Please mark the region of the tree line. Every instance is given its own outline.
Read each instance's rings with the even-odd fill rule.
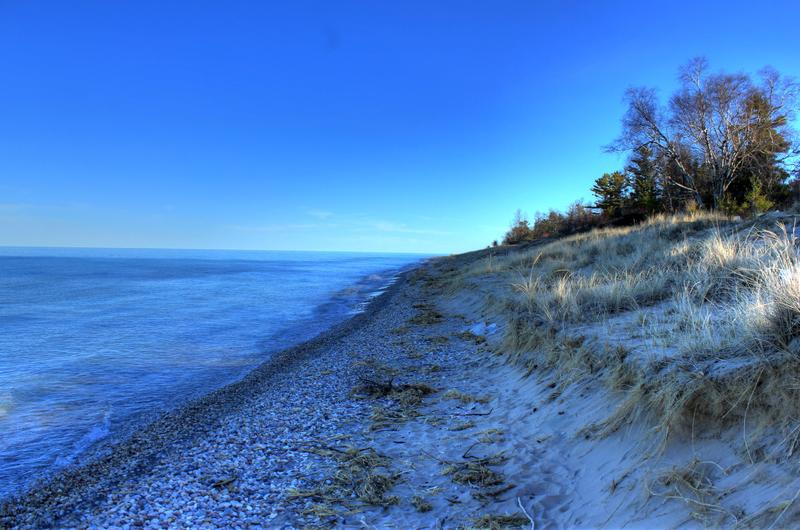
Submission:
[[[800,196],[800,144],[792,127],[798,105],[798,83],[772,69],[764,69],[755,77],[741,73],[712,73],[705,58],[695,58],[679,70],[679,86],[666,102],[660,101],[654,88],[638,87],[627,89],[624,99],[627,108],[623,116],[621,135],[604,149],[609,152],[625,153],[628,161],[622,169],[604,174],[595,180],[591,190],[596,199],[594,204],[573,203],[564,213],[553,210],[546,214],[537,213],[532,222],[518,211],[502,243],[506,244],[572,233],[610,224],[632,224],[658,213],[669,213],[697,209],[715,209],[732,215],[751,216],[771,209],[791,206]]]

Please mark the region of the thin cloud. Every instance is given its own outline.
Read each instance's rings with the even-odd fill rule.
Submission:
[[[346,218],[336,217],[337,222],[328,222],[335,214],[322,210],[310,210],[305,213],[319,220],[312,222],[278,223],[230,225],[228,229],[250,233],[272,233],[316,230],[321,233],[327,233],[333,230],[340,235],[344,233],[358,234],[373,233],[384,238],[391,235],[438,236],[451,236],[451,232],[410,226],[406,224],[384,220],[377,220],[366,218]]]
[[[448,232],[435,230],[414,228],[401,223],[395,223],[387,221],[377,221],[372,224],[372,227],[377,230],[383,232],[408,234],[427,235],[437,235],[444,236],[451,234]]]
[[[317,219],[322,220],[327,220],[331,218],[334,214],[329,211],[317,209],[311,209],[307,210],[307,214]]]
[[[255,233],[272,233],[299,230],[307,230],[319,228],[321,225],[314,223],[274,223],[276,224],[254,225],[234,225],[230,226],[230,229],[243,232]]]

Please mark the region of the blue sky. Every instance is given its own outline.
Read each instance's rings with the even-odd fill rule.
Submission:
[[[517,207],[532,213],[585,197],[594,178],[625,163],[601,148],[618,134],[622,92],[630,85],[651,85],[670,92],[678,66],[695,55],[707,55],[714,69],[754,71],[769,63],[785,74],[800,76],[799,9],[797,2],[590,2],[586,1],[390,2],[293,1],[289,2],[51,2],[0,0],[0,245],[281,249],[453,252],[482,247],[501,236]]]

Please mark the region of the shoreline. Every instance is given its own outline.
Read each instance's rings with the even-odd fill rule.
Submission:
[[[115,259],[108,250],[98,249],[93,257],[7,257],[2,260],[3,290],[19,303],[4,308],[4,354],[0,356],[0,379],[7,383],[0,393],[0,428],[4,433],[0,449],[0,502],[22,494],[42,478],[51,477],[61,469],[84,462],[101,447],[124,440],[136,430],[188,402],[238,380],[278,352],[311,339],[353,316],[359,305],[410,264],[412,257],[376,255],[339,256],[328,253],[302,253],[295,257],[266,252],[259,256],[224,252],[213,258],[190,255],[176,261],[137,253]]]
[[[291,376],[293,371],[315,354],[325,355],[324,349],[368,324],[404,286],[410,273],[425,265],[424,261],[413,266],[401,268],[391,275],[392,280],[375,296],[366,297],[361,306],[363,310],[334,325],[313,338],[277,352],[235,381],[201,396],[194,398],[172,410],[162,412],[152,421],[119,438],[89,450],[87,455],[76,462],[34,481],[25,491],[0,501],[0,527],[39,526],[46,518],[53,522],[115,483],[124,481],[154,459],[170,445],[206,435],[213,436],[213,432],[223,419],[233,414],[250,400],[281,385],[279,380],[282,375]],[[42,514],[33,514],[35,519],[24,522],[18,518],[41,510]]]
[[[567,366],[548,366],[538,355],[531,364],[520,364],[506,342],[515,322],[486,302],[508,284],[485,278],[480,271],[499,254],[521,251],[520,247],[478,251],[428,261],[403,273],[363,312],[307,342],[285,350],[240,380],[165,416],[93,464],[77,468],[12,503],[0,506],[0,528],[239,528],[248,530],[311,528],[606,528],[699,527],[720,517],[719,511],[699,512],[675,478],[700,476],[707,481],[739,481],[753,469],[737,460],[738,429],[684,439],[677,438],[657,451],[661,439],[646,417],[603,435],[590,431],[625,404],[625,395],[606,385],[602,370],[575,375]],[[765,501],[750,488],[732,488],[732,501]],[[478,270],[471,285],[459,281],[464,270]],[[703,467],[696,455],[703,454],[723,467]],[[771,517],[752,506],[747,521]],[[770,473],[787,475],[779,465],[771,464]],[[530,354],[553,354],[547,347]]]

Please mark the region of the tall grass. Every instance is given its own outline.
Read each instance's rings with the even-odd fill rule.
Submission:
[[[552,367],[605,372],[612,387],[626,390],[627,398],[620,409],[598,428],[605,433],[636,417],[651,416],[664,433],[678,432],[697,421],[723,422],[752,415],[773,423],[789,420],[800,403],[800,262],[794,230],[778,224],[762,230],[712,214],[698,213],[688,215],[656,217],[639,226],[597,230],[506,255],[462,271],[462,279],[488,275],[506,279],[508,303],[503,304],[509,324],[504,348],[529,369],[543,363]],[[575,326],[613,344],[616,337],[604,336],[604,322],[631,311],[649,312],[654,318],[641,318],[643,329],[659,318],[665,348],[653,355],[629,355],[616,348],[588,348],[571,334]]]
[[[504,273],[512,277],[511,285],[515,292],[526,298],[532,315],[552,324],[563,324],[600,319],[609,314],[617,313],[656,303],[670,297],[673,290],[681,281],[687,259],[686,240],[692,234],[713,224],[725,222],[724,218],[711,215],[696,215],[657,217],[640,226],[600,230],[563,239],[547,245],[497,259],[493,264],[494,274]]]

